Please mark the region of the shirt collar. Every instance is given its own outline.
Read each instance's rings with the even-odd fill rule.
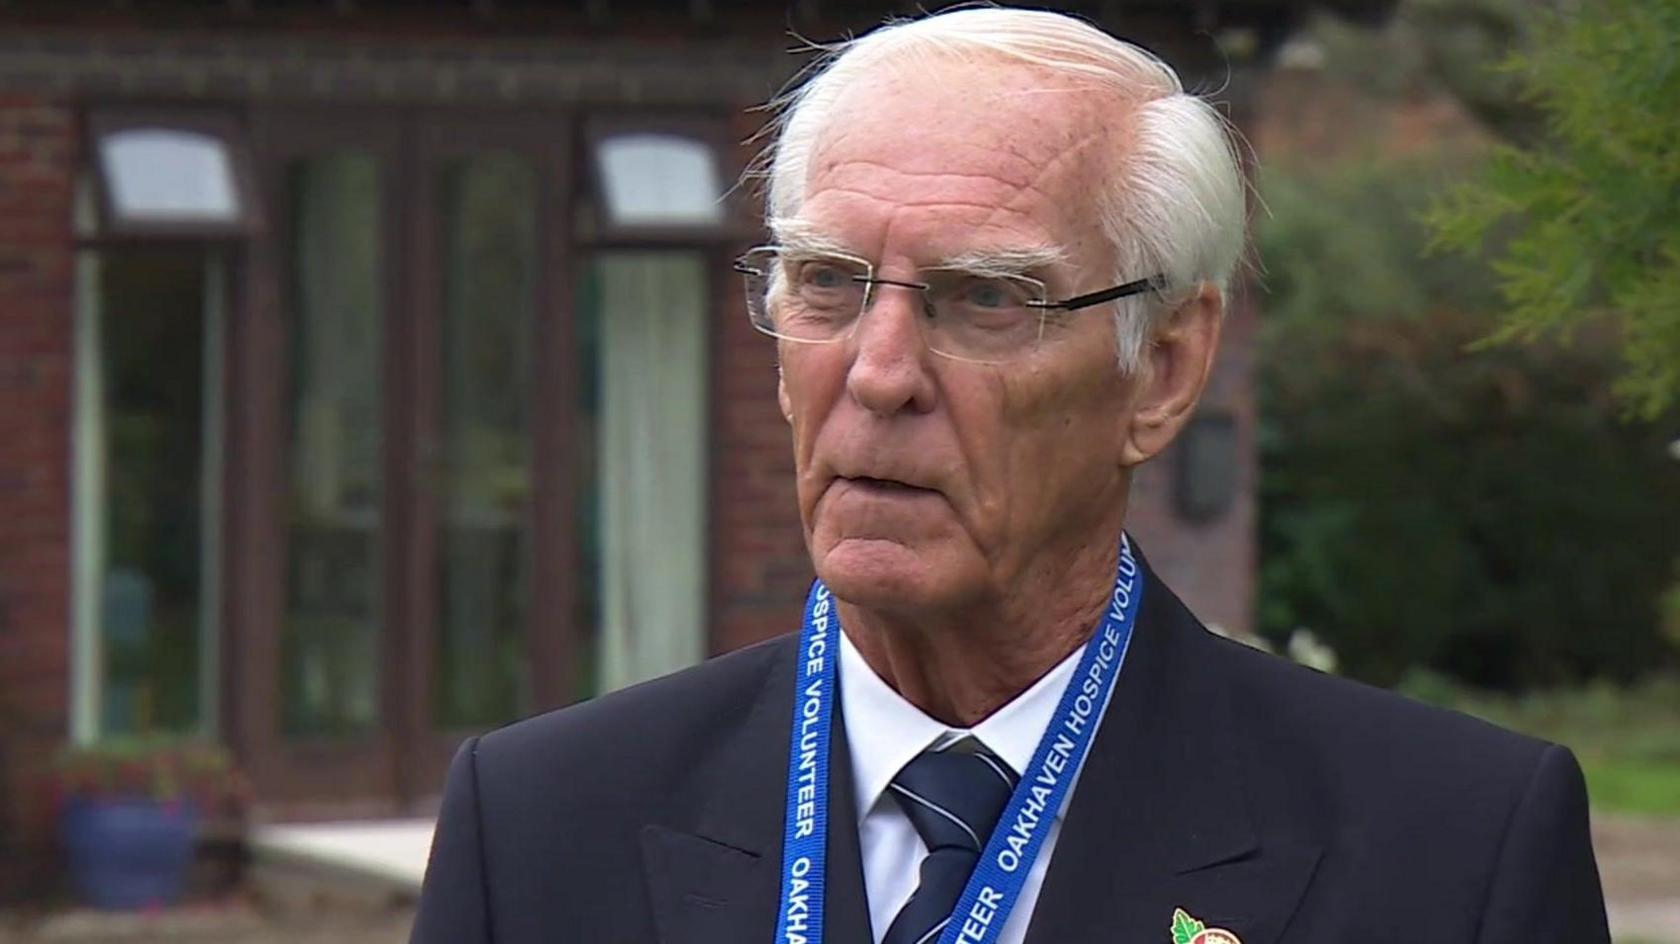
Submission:
[[[1025,771],[1052,717],[1065,687],[1075,670],[1082,648],[1070,654],[1025,691],[970,729],[953,728],[931,717],[902,697],[874,672],[849,639],[842,632],[840,662],[841,698],[860,819],[872,808],[904,765],[929,747],[971,735],[1019,773]]]

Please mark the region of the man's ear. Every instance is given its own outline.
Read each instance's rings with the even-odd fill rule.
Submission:
[[[1137,386],[1127,418],[1121,463],[1129,469],[1163,451],[1191,417],[1209,378],[1219,342],[1224,304],[1221,292],[1212,283],[1203,283],[1195,294],[1158,322],[1141,354],[1136,376]]]

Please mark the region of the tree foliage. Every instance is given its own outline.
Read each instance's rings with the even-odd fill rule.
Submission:
[[[1331,642],[1348,674],[1389,684],[1413,666],[1427,666],[1479,685],[1519,688],[1597,677],[1624,679],[1674,662],[1677,653],[1661,633],[1657,603],[1670,579],[1680,524],[1680,472],[1663,447],[1677,429],[1673,414],[1645,424],[1623,424],[1610,389],[1617,368],[1613,345],[1602,331],[1584,330],[1572,345],[1545,343],[1466,350],[1493,329],[1499,298],[1485,264],[1466,255],[1422,256],[1428,235],[1415,210],[1463,169],[1431,155],[1406,163],[1375,159],[1313,172],[1268,172],[1260,184],[1272,213],[1260,221],[1258,235],[1268,295],[1260,358],[1262,481],[1261,631],[1279,641],[1303,625]]]
[[[1636,413],[1653,418],[1680,398],[1680,44],[1680,0],[1595,0],[1539,12],[1527,40],[1501,65],[1501,73],[1515,77],[1524,97],[1546,117],[1546,133],[1535,142],[1501,144],[1481,171],[1436,199],[1428,214],[1434,246],[1466,254],[1488,253],[1503,301],[1499,323],[1486,335],[1489,341],[1569,339],[1585,326],[1603,324],[1616,332],[1624,365],[1615,386]]]

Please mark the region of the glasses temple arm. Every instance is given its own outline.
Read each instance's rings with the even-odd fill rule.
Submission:
[[[1033,307],[1070,311],[1085,308],[1137,294],[1150,290],[1164,287],[1165,281],[1164,276],[1157,275],[1147,278],[1137,280],[1095,292],[1060,301],[1035,303]]]

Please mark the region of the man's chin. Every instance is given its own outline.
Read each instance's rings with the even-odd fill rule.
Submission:
[[[899,610],[935,607],[948,595],[952,581],[948,561],[941,561],[939,555],[928,550],[885,539],[853,539],[840,541],[815,555],[814,563],[817,574],[835,595],[848,603],[870,609]]]

